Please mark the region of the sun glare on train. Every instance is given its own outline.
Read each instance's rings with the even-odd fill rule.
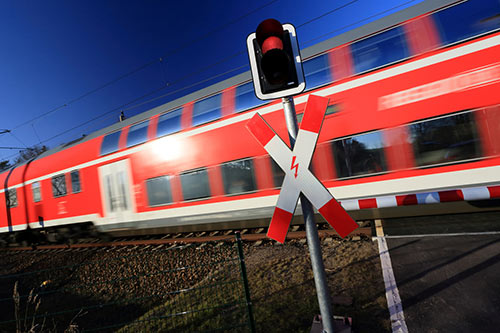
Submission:
[[[182,153],[182,142],[177,138],[170,136],[165,137],[161,138],[152,142],[153,146],[153,151],[156,157],[166,162],[175,160],[180,158]]]

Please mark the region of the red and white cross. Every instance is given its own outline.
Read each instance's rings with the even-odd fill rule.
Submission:
[[[328,104],[328,98],[310,95],[304,113],[293,151],[292,151],[257,112],[246,125],[248,129],[283,170],[285,174],[283,185],[277,202],[268,231],[267,236],[279,242],[284,243],[301,191],[307,197],[325,219],[336,231],[342,237],[346,236],[358,227],[357,223],[353,220],[325,187],[310,171],[309,167]]]

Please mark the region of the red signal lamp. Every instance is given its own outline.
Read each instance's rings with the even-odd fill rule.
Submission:
[[[303,75],[302,66],[295,29],[292,25],[288,24],[283,25],[278,21],[274,19],[267,19],[259,24],[255,33],[251,34],[247,39],[247,43],[255,92],[258,98],[263,99],[269,99],[290,96],[302,92],[305,87],[305,83]]]

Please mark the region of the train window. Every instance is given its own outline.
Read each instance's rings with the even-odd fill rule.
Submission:
[[[351,48],[354,62],[355,72],[359,73],[385,65],[409,57],[409,53],[404,36],[404,33],[401,27],[396,27],[365,39],[359,41],[352,44]]]
[[[210,196],[209,182],[207,170],[204,168],[184,173],[180,175],[181,182],[183,195],[184,200],[189,200],[200,199],[205,198]]]
[[[255,181],[253,161],[252,159],[245,159],[243,160],[233,161],[221,165],[222,175],[225,193],[228,194],[236,194],[254,191],[257,189]]]
[[[108,206],[111,212],[114,212],[116,209],[117,208],[115,204],[116,201],[115,198],[113,181],[111,175],[110,176],[109,174],[105,176],[105,181],[106,185],[108,202]]]
[[[333,141],[332,146],[337,172],[337,176],[341,178],[357,176],[383,172],[387,170],[384,152],[384,146],[381,133],[378,131],[359,135],[348,138]]]
[[[127,147],[130,147],[146,142],[148,138],[147,134],[149,122],[149,120],[130,126],[127,136]]]
[[[313,58],[303,62],[303,67],[306,83],[307,89],[311,89],[333,81],[333,77],[332,77],[329,63],[328,54],[326,54]]]
[[[170,184],[170,176],[162,176],[160,177],[152,178],[147,180],[146,182],[148,201],[149,206],[155,206],[168,204],[173,202],[172,200],[172,196]]]
[[[473,116],[471,112],[467,112],[450,116],[442,117],[436,119],[419,122],[409,125],[410,131],[410,138],[413,148],[417,165],[422,166],[452,162],[476,158],[481,156],[479,135],[475,125]]]
[[[300,126],[301,122],[303,118],[304,113],[302,111],[300,114],[299,112],[296,116],[298,126]]]
[[[121,131],[117,131],[109,134],[105,136],[102,142],[101,149],[101,153],[100,151],[101,156],[104,155],[112,153],[118,151],[119,145],[119,140]]]
[[[197,126],[220,118],[221,116],[221,93],[217,94],[199,101],[195,102],[193,107],[192,120],[193,126]]]
[[[12,208],[17,206],[18,204],[17,196],[17,192],[15,188],[11,189],[9,189],[7,195],[7,207]]]
[[[339,109],[339,105],[337,104],[329,104],[327,108],[325,114],[325,116],[336,113],[340,111]]]
[[[71,185],[72,193],[77,193],[81,192],[81,188],[80,179],[79,170],[75,170],[70,173],[71,179]]]
[[[263,101],[257,98],[254,91],[254,87],[252,81],[247,83],[243,84],[236,87],[235,98],[235,112],[241,112],[258,106],[267,103],[266,101]]]
[[[181,123],[182,107],[172,111],[164,114],[160,116],[158,120],[157,131],[157,137],[160,137],[177,132],[181,130]]]
[[[454,43],[464,39],[470,38],[480,34],[500,28],[500,2],[497,0],[482,0],[480,1],[468,1],[452,7],[436,12],[433,16],[439,28],[440,35],[444,45]]]
[[[40,182],[33,182],[31,185],[33,196],[33,201],[36,202],[40,202],[41,200],[41,191]]]
[[[336,104],[332,104],[328,106],[325,112],[325,116],[339,112],[339,106]],[[297,122],[300,127],[301,122],[303,118],[304,113],[302,112],[301,112],[297,114]]]
[[[282,185],[284,180],[285,174],[285,173],[277,163],[271,158],[271,164],[273,179],[274,185],[276,188],[280,188]]]
[[[54,197],[58,197],[63,196],[67,194],[66,183],[66,179],[64,174],[52,177],[52,187],[53,195]]]

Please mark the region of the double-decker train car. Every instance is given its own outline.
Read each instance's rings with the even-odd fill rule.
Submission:
[[[328,96],[330,102],[310,168],[355,219],[421,214],[474,211],[497,208],[495,198],[500,198],[500,3],[496,0],[470,0],[456,3],[451,1],[426,1],[301,51],[308,90],[294,98],[299,121],[309,94]],[[286,142],[287,136],[281,101],[263,102],[255,97],[249,71],[160,106],[87,136],[78,141],[46,152],[37,158],[0,174],[0,233],[11,236],[26,229],[50,232],[57,229],[74,230],[91,225],[102,231],[118,233],[191,230],[267,226],[275,205],[284,174],[247,130],[245,124],[258,111]]]

